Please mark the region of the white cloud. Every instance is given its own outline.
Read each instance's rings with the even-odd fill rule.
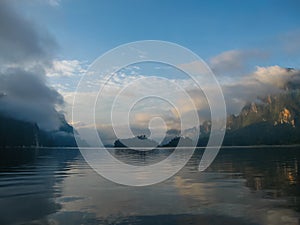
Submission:
[[[66,92],[74,92],[82,76],[87,72],[87,68],[88,66],[87,62],[83,62],[76,60],[54,60],[51,67],[47,67],[46,69],[46,73],[48,84],[57,90],[62,94]]]
[[[87,66],[85,62],[83,62],[76,60],[55,60],[53,61],[53,65],[52,67],[47,69],[46,72],[47,76],[50,77],[54,77],[67,76],[67,77],[79,75],[83,75],[87,70]]]
[[[263,67],[256,67],[255,71],[245,76],[241,77],[233,82],[222,86],[223,92],[225,97],[227,108],[228,113],[233,114],[238,113],[245,104],[247,102],[255,101],[259,97],[263,97],[270,94],[274,94],[282,92],[288,83],[300,83],[300,71],[295,69],[289,69],[274,65],[275,66]]]
[[[299,71],[295,70],[291,70],[275,65],[276,66],[264,67],[257,67],[255,72],[252,75],[254,79],[258,80],[260,82],[267,84],[272,85],[279,88],[284,88],[284,87],[289,80],[295,75],[299,73]]]
[[[243,54],[241,51],[237,50],[229,50],[231,51],[226,51],[210,59],[210,63],[213,68],[217,68],[222,67],[222,69],[230,70],[238,68],[242,67],[241,66],[241,57]]]
[[[208,67],[206,67],[205,62],[199,61],[193,61],[189,63],[181,64],[178,66],[179,68],[189,72],[189,73],[194,74],[198,74],[207,73],[208,71]]]
[[[267,53],[256,50],[230,50],[220,53],[219,55],[215,56],[209,60],[209,64],[213,71],[217,73],[217,74],[221,74],[223,75],[230,72],[231,76],[235,74],[241,76],[249,64],[254,61],[258,59],[262,59],[267,57]]]

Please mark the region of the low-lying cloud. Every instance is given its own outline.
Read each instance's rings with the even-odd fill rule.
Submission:
[[[291,69],[285,68],[275,65],[276,66],[262,67],[256,67],[256,70],[252,73],[242,77],[234,82],[222,86],[224,95],[226,100],[227,110],[229,114],[237,114],[245,104],[245,103],[255,101],[259,97],[264,97],[267,95],[277,94],[287,89],[290,83],[296,84],[300,84],[300,71],[296,69]]]
[[[64,102],[62,96],[55,90],[48,86],[45,73],[45,69],[52,66],[53,56],[53,49],[57,48],[56,41],[48,32],[31,21],[23,18],[13,7],[11,1],[4,0],[0,2],[0,70],[0,113],[4,114],[10,117],[35,123],[41,128],[47,130],[54,130],[59,128],[61,115],[56,109],[57,106],[62,106]]]

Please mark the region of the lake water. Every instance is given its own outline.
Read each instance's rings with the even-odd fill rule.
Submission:
[[[163,224],[190,225],[194,224],[209,225],[227,224],[234,225],[240,224],[283,225],[298,225],[300,216],[300,148],[296,147],[285,148],[222,149],[213,163],[205,172],[199,173],[197,169],[203,150],[198,149],[187,165],[175,176],[161,183],[145,187],[131,187],[115,184],[101,177],[88,166],[77,149],[12,149],[0,150],[0,225],[21,224],[60,224],[64,225],[81,224],[113,224],[118,225]],[[157,152],[150,154],[126,154],[126,151],[116,151],[116,156],[128,162],[134,164],[153,162],[160,158],[164,158],[167,153]]]

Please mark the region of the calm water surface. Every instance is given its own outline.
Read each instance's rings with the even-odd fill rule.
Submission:
[[[12,149],[0,150],[0,225],[21,224],[114,224],[118,225],[159,224],[167,225],[171,224],[182,225],[192,224],[211,225],[225,224],[298,225],[300,216],[300,177],[299,173],[300,147],[286,148],[222,149],[214,162],[205,172],[200,173],[196,170],[204,150],[198,149],[187,165],[175,176],[162,183],[146,187],[129,187],[115,184],[99,176],[85,162],[77,149]],[[113,153],[120,159],[132,164],[147,164],[155,162],[167,156],[168,151],[163,150],[142,154],[134,154],[118,150]]]

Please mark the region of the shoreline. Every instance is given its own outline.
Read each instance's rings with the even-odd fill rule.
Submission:
[[[290,145],[258,145],[238,146],[221,146],[220,149],[247,149],[251,148],[255,149],[256,148],[285,148],[300,147],[300,144],[294,144]],[[11,149],[22,149],[26,150],[27,149],[60,149],[79,149],[79,147],[51,147],[41,146],[37,147],[31,146],[25,147],[27,146],[8,146],[4,147],[0,147],[0,150]],[[97,149],[118,150],[127,150],[125,149],[131,150],[135,150],[138,148],[134,149],[123,147],[85,147],[81,149]],[[217,148],[217,146],[203,147],[205,146],[194,147],[190,147],[186,146],[188,147],[178,147],[176,148],[179,149],[189,149],[193,148],[198,149],[213,149]],[[146,149],[153,150],[157,149],[158,150],[164,150],[162,149],[171,150],[177,147],[156,147],[158,148],[145,147],[141,147],[141,149]]]

